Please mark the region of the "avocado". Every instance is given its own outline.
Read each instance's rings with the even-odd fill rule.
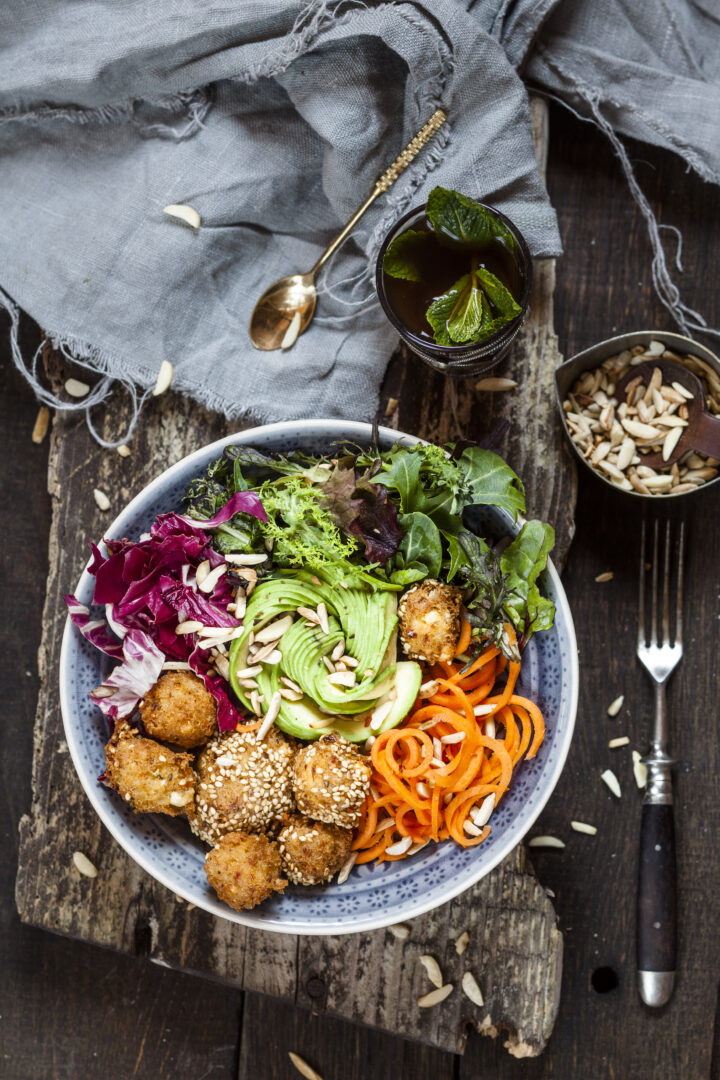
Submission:
[[[264,664],[254,680],[266,704],[277,690],[286,689],[281,677],[285,676],[301,687],[304,696],[298,701],[282,700],[277,725],[287,733],[308,741],[334,730],[351,741],[362,742],[370,735],[369,724],[372,711],[391,700],[394,704],[380,731],[395,726],[407,713],[415,699],[422,678],[419,666],[413,662],[396,663],[397,619],[395,593],[375,591],[361,582],[344,588],[303,571],[285,571],[281,576],[258,584],[247,604],[242,635],[232,643],[229,655],[231,685],[241,702],[249,709],[251,690],[241,685],[235,673],[254,664],[250,652],[250,635],[285,614],[296,616],[277,646],[283,657],[278,664]],[[342,639],[346,654],[357,660],[355,684],[349,688],[328,682],[329,671],[325,661]],[[325,634],[319,625],[297,614],[297,607],[315,609],[322,601],[327,606],[329,633]]]

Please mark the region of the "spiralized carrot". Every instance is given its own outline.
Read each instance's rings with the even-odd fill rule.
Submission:
[[[521,664],[506,660],[496,646],[489,646],[469,665],[442,662],[432,666],[428,673],[430,695],[419,698],[401,726],[377,735],[371,750],[372,773],[371,786],[352,845],[358,863],[392,861],[406,857],[430,841],[452,839],[463,847],[477,846],[489,836],[492,826],[473,821],[488,796],[493,796],[493,810],[511,785],[513,771],[522,759],[534,757],[545,736],[543,715],[535,703],[514,693]],[[471,627],[464,619],[455,656],[463,654],[471,642]],[[513,644],[516,638],[511,624],[504,626]],[[494,722],[491,736],[487,732],[488,720]]]

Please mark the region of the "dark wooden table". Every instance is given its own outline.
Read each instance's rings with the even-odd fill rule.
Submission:
[[[639,804],[625,751],[608,751],[607,738],[624,732],[643,742],[652,696],[634,661],[636,518],[618,497],[595,483],[581,485],[576,535],[564,577],[578,630],[582,678],[577,732],[566,771],[543,817],[543,827],[568,839],[566,851],[533,853],[541,882],[553,890],[565,941],[563,996],[555,1032],[542,1058],[520,1062],[508,1057],[498,1041],[472,1036],[463,1059],[435,1050],[95,948],[54,937],[20,924],[13,903],[18,821],[29,805],[32,719],[37,695],[36,657],[46,576],[49,520],[46,447],[29,442],[37,405],[8,362],[0,367],[0,412],[6,437],[2,477],[4,540],[0,667],[3,719],[3,801],[6,811],[0,963],[4,978],[0,1044],[0,1076],[13,1080],[68,1077],[276,1080],[296,1076],[286,1051],[298,1051],[328,1079],[543,1077],[636,1080],[657,1075],[694,1080],[720,1076],[720,1044],[715,1043],[719,960],[720,864],[714,849],[720,814],[716,795],[720,753],[715,732],[719,576],[714,555],[720,545],[717,492],[710,492],[691,513],[687,657],[670,687],[674,750],[680,761],[677,783],[680,893],[680,975],[674,1001],[657,1015],[640,1005],[634,982],[634,901]],[[609,148],[595,131],[556,109],[552,111],[549,186],[560,217],[566,253],[558,265],[554,323],[565,356],[614,332],[647,327],[675,329],[650,288],[650,257],[644,227]],[[660,219],[683,229],[686,272],[680,282],[685,299],[720,324],[713,241],[720,239],[716,187],[702,184],[666,153],[632,144],[638,176]],[[429,402],[442,401],[438,379],[422,371],[416,394],[400,403],[399,427],[413,432]],[[604,790],[598,774],[611,763],[625,789],[620,804]],[[570,818],[593,821],[600,829],[594,838],[569,833]],[[622,691],[626,704],[618,720],[608,720],[605,706]],[[388,393],[403,377],[399,359],[388,372]],[[613,570],[613,581],[596,585],[595,576]],[[34,345],[38,331],[26,327],[26,347]]]

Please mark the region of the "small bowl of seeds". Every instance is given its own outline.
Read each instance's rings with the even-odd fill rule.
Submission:
[[[720,361],[708,348],[681,334],[657,331],[639,331],[607,339],[565,361],[556,371],[556,390],[563,424],[569,444],[582,464],[615,489],[644,498],[680,497],[704,489],[720,477]]]

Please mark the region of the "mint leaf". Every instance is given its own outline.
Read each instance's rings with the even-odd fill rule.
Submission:
[[[475,283],[475,277],[472,273],[465,288],[461,292],[447,321],[447,331],[452,340],[459,344],[474,340],[481,329],[486,316],[486,304],[482,294]]]
[[[503,323],[521,314],[521,309],[509,291],[498,278],[485,268],[481,267],[476,272],[481,283],[485,294],[495,309],[503,318]]]
[[[426,204],[426,215],[441,243],[444,235],[469,246],[477,246],[489,244],[495,238],[503,239],[513,250],[515,243],[514,236],[492,212],[475,201],[453,190],[437,187],[431,191]]]
[[[532,631],[546,629],[553,625],[554,607],[551,601],[541,595],[536,584],[537,578],[546,565],[548,555],[554,543],[554,529],[549,525],[533,519],[524,525],[513,542],[503,552],[500,560],[503,573],[507,576],[509,594],[505,602],[505,609],[519,634],[524,635],[525,643]]]
[[[433,301],[426,311],[426,318],[433,331],[434,339],[437,344],[451,346],[457,343],[449,334],[448,323],[460,298],[469,285],[470,274],[464,276],[445,293]]]
[[[395,237],[389,246],[383,258],[383,271],[390,276],[416,282],[423,280],[422,258],[428,247],[431,237],[427,231],[409,230]]]

